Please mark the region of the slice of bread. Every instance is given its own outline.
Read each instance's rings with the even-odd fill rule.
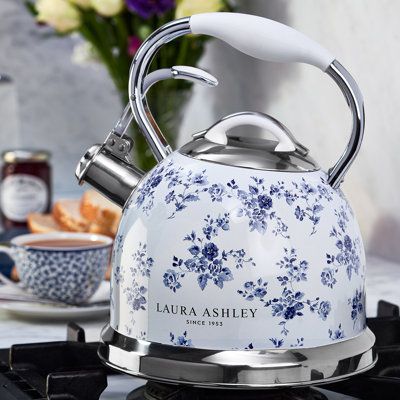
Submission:
[[[108,267],[105,274],[105,280],[110,281],[111,278],[112,268],[113,267],[109,266]]]
[[[80,199],[74,200],[66,199],[64,200],[60,200],[54,203],[52,214],[57,223],[60,225],[61,229],[66,231],[81,232],[85,232],[89,231],[90,223],[85,217],[81,215],[80,208]]]
[[[19,276],[15,265],[12,269],[10,275],[11,280],[13,280],[15,282],[19,282]],[[107,271],[106,273],[106,278],[104,279],[108,280],[110,279],[107,279]]]
[[[27,218],[27,224],[30,232],[35,233],[46,233],[60,231],[62,230],[61,226],[55,221],[54,217],[50,214],[30,213]]]
[[[111,232],[113,235],[115,237],[117,233],[120,221],[120,218],[119,218],[117,219],[116,219],[111,227]]]
[[[92,225],[90,229],[91,232],[107,234],[107,235],[115,236],[121,215],[121,208],[116,205],[94,190],[90,190],[85,192],[81,199],[80,208],[81,214],[88,220],[92,222]]]
[[[92,233],[105,235],[113,238],[115,237],[115,233],[112,231],[108,225],[100,225],[96,223],[91,223],[89,227],[88,232]]]

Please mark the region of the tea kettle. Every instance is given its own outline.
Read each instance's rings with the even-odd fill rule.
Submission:
[[[225,13],[211,13],[195,15],[168,23],[155,32],[142,44],[132,63],[129,86],[130,106],[134,117],[159,164],[146,174],[131,165],[128,155],[133,143],[123,132],[130,117],[130,108],[103,145],[92,147],[81,160],[76,173],[80,182],[87,181],[112,200],[123,206],[123,214],[113,249],[111,291],[111,321],[103,331],[99,354],[106,364],[127,373],[154,380],[210,387],[259,388],[313,384],[341,379],[370,369],[376,361],[373,345],[376,338],[366,326],[365,309],[365,256],[360,231],[352,210],[339,187],[345,174],[359,151],[364,131],[363,100],[357,84],[344,67],[325,49],[299,32],[277,22],[252,15]],[[309,153],[279,121],[265,114],[253,112],[242,112],[227,116],[208,129],[193,135],[193,140],[173,152],[150,113],[145,95],[148,85],[160,79],[177,76],[215,85],[216,79],[200,71],[182,67],[146,75],[152,58],[163,44],[188,33],[211,35],[256,58],[279,62],[302,62],[316,66],[331,77],[341,89],[353,114],[353,126],[350,140],[341,158],[327,173],[320,169]],[[254,125],[262,129],[262,135],[250,138],[236,127]]]

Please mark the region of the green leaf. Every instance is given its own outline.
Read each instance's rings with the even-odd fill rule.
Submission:
[[[32,15],[36,17],[38,14],[34,3],[28,0],[24,2],[26,8]]]

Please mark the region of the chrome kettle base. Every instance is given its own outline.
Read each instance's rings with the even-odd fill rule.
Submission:
[[[376,354],[373,348],[375,336],[368,328],[360,335],[352,339],[315,348],[306,348],[266,350],[216,350],[200,349],[167,345],[129,338],[119,333],[107,325],[102,331],[102,342],[98,350],[98,355],[106,365],[125,373],[150,380],[212,388],[224,388],[259,389],[320,384],[343,379],[366,371],[374,366],[377,360]]]

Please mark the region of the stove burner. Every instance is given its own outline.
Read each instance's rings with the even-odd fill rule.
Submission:
[[[328,400],[331,399],[315,388],[277,389],[248,391],[242,390],[216,389],[204,389],[153,383],[149,382],[146,386],[138,389],[129,394],[126,400],[218,400]],[[344,400],[348,398],[341,395],[340,399]],[[351,397],[347,399],[355,399]]]
[[[230,390],[210,389],[203,389],[169,385],[150,382],[144,386],[132,392],[127,396],[126,400],[375,400],[379,399],[392,400],[399,400],[400,382],[396,379],[375,376],[361,375],[358,377],[347,379],[342,382],[318,387],[314,387],[287,389],[274,389],[259,391]]]
[[[14,345],[9,349],[0,350],[0,400],[98,400],[107,385],[107,376],[118,373],[102,365],[97,355],[98,343],[85,343],[84,331],[75,324],[69,323],[67,341],[37,344]],[[246,391],[242,390],[203,389],[177,385],[172,385],[150,382],[129,394],[126,400],[279,400],[374,400],[378,399],[395,400],[400,399],[400,318],[399,307],[381,300],[378,304],[378,317],[368,319],[367,324],[376,336],[376,350],[378,354],[378,361],[374,368],[365,373],[340,382],[309,387]]]

